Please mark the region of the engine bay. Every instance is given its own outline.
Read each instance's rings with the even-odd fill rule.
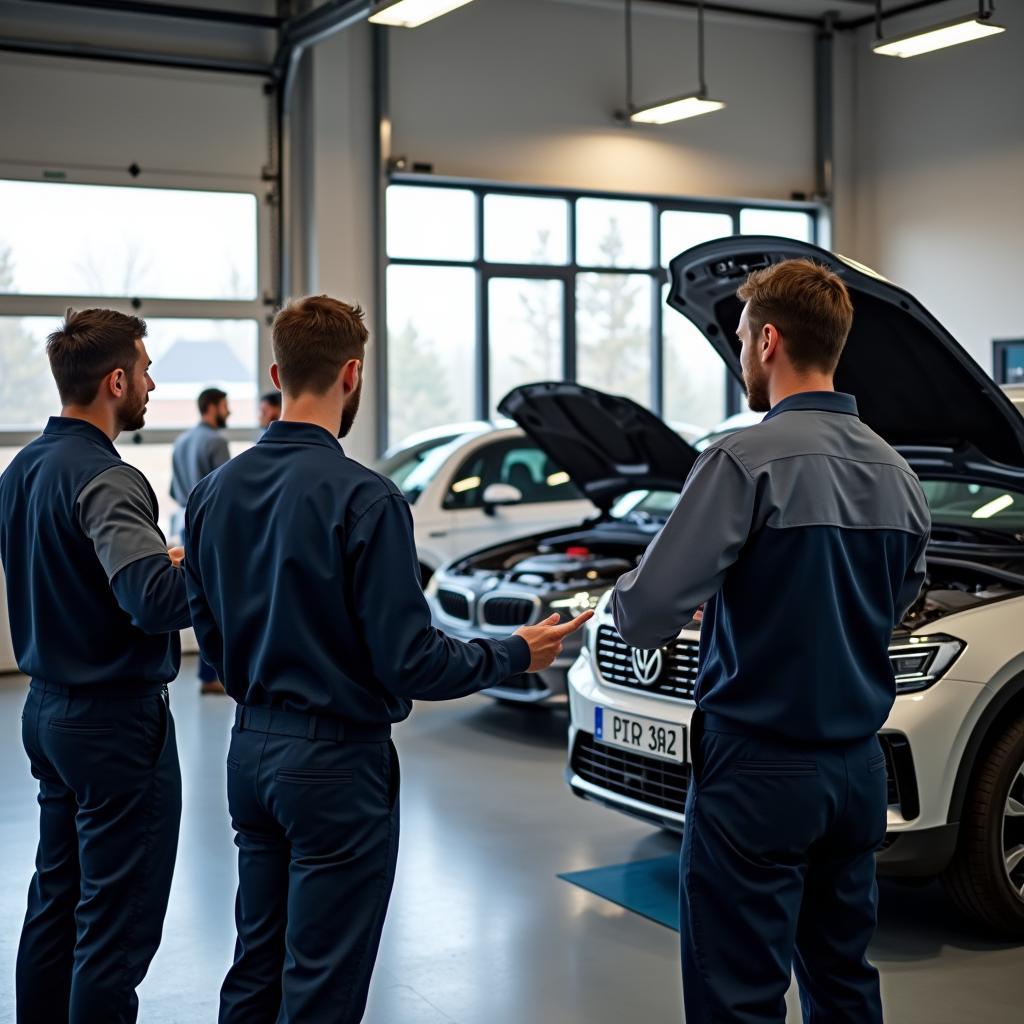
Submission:
[[[453,565],[450,571],[485,591],[501,584],[544,592],[598,591],[612,587],[620,576],[635,568],[661,524],[603,520],[572,531],[540,537],[527,537],[468,557]],[[920,595],[897,628],[899,632],[913,632],[956,612],[1024,593],[1024,575],[1017,571],[1018,566],[930,555],[927,576]]]
[[[526,538],[471,556],[452,566],[452,573],[489,585],[508,584],[543,590],[592,590],[611,587],[620,576],[637,565],[651,537],[631,526],[611,523],[603,523],[593,527],[541,538]]]
[[[1024,591],[1024,577],[1014,572],[977,563],[955,559],[929,558],[926,578],[920,595],[905,616],[899,628],[908,632],[913,632],[945,616],[994,601],[1018,595]]]

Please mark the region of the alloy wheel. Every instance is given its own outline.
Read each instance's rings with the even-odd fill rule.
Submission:
[[[1003,815],[1002,842],[1005,870],[1011,886],[1019,899],[1024,900],[1024,763],[1022,763],[1013,777],[1008,792]]]

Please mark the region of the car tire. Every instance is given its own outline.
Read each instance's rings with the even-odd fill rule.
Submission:
[[[957,848],[953,859],[943,878],[947,892],[958,909],[993,932],[1012,938],[1024,938],[1024,898],[1020,891],[1024,884],[1024,718],[1011,721],[982,754],[975,769],[960,825]],[[1009,870],[1015,859],[1007,858],[1015,849],[1021,858]]]

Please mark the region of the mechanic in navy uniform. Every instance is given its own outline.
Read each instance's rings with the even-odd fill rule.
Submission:
[[[612,602],[616,625],[626,642],[647,650],[670,642],[704,601],[699,670],[691,738],[692,762],[681,861],[681,929],[684,1002],[687,1022],[782,1023],[794,959],[805,1020],[833,1024],[875,1024],[883,1019],[877,974],[865,956],[876,925],[875,852],[885,837],[887,798],[885,762],[877,736],[896,698],[888,652],[891,633],[920,591],[931,520],[918,480],[903,459],[859,419],[854,397],[834,391],[833,375],[852,323],[853,307],[841,278],[814,262],[792,260],[752,273],[736,294],[745,303],[738,328],[743,376],[751,410],[768,413],[762,423],[718,440],[695,463],[675,510],[637,569],[619,579]]]
[[[197,484],[186,507],[185,562],[193,620],[203,655],[215,666],[238,707],[228,755],[228,799],[239,852],[235,958],[221,990],[221,1024],[344,1024],[361,1020],[395,872],[398,838],[399,767],[390,727],[408,716],[413,699],[452,699],[495,685],[509,676],[550,666],[565,636],[581,626],[589,614],[561,625],[557,616],[503,640],[458,641],[434,629],[421,587],[410,508],[395,484],[347,457],[338,443],[356,418],[367,334],[361,311],[324,295],[295,301],[278,313],[273,326],[274,382],[284,394],[283,414],[255,446]]]
[[[181,806],[181,780],[167,689],[181,663],[178,630],[189,625],[184,573],[159,530],[157,500],[142,473],[122,462],[113,443],[121,431],[142,428],[151,382],[143,320],[106,309],[69,312],[61,328],[48,337],[47,353],[63,406],[61,415],[50,419],[42,435],[22,449],[0,479],[0,549],[7,581],[10,625],[18,666],[31,680],[23,717],[23,741],[39,785],[40,839],[16,967],[18,1024],[126,1024],[137,1019],[136,991],[159,944],[176,853]]]

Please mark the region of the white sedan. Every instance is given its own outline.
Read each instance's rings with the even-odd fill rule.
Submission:
[[[418,436],[385,456],[378,468],[394,479],[413,507],[416,545],[424,584],[439,566],[465,552],[576,521],[596,511],[566,474],[518,428],[476,422],[455,437],[445,436],[445,427],[432,436]]]

